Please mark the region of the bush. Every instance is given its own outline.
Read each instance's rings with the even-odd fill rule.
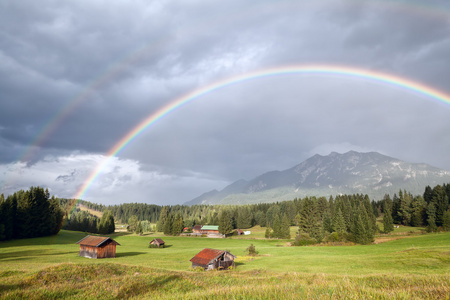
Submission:
[[[312,245],[317,243],[315,239],[309,236],[308,234],[304,233],[299,233],[296,237],[295,241],[291,244],[294,246],[303,246]]]
[[[256,250],[254,245],[252,244],[244,251],[248,252],[248,255],[251,256],[255,256],[259,253]]]

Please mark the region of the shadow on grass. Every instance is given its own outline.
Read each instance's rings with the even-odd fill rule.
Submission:
[[[135,256],[139,255],[146,254],[145,252],[117,252],[116,254],[116,258],[123,257]]]
[[[34,259],[37,257],[47,256],[64,255],[78,253],[78,251],[61,251],[37,250],[25,250],[21,251],[17,251],[4,253],[0,253],[0,261],[25,260]]]
[[[164,246],[158,247],[154,246],[156,247],[150,246],[147,248],[151,249],[160,249],[169,248],[173,246],[174,245],[166,245],[163,247]]]

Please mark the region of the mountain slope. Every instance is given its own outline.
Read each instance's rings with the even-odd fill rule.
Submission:
[[[200,204],[238,204],[283,201],[306,196],[327,196],[341,194],[352,194],[357,193],[368,194],[371,199],[380,200],[386,193],[392,195],[401,189],[405,189],[413,194],[423,194],[425,187],[450,182],[450,172],[424,164],[414,164],[406,162],[374,152],[364,153],[351,151],[343,154],[333,152],[327,156],[316,155],[289,169],[282,171],[272,171],[261,175],[249,181],[241,180],[235,182],[220,191],[215,190],[204,194],[186,203],[187,205]]]

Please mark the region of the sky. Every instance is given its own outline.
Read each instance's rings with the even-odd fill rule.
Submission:
[[[352,150],[363,152],[374,151],[412,163],[426,163],[439,168],[450,170],[450,12],[450,4],[447,0],[399,1],[368,0],[242,1],[153,1],[137,0],[123,1],[53,0],[31,1],[0,0],[0,193],[8,195],[31,186],[46,187],[55,197],[70,198],[75,197],[106,205],[135,202],[163,205],[181,204],[213,189],[219,190],[239,179],[251,179],[268,171],[289,169],[316,154],[342,153]],[[126,135],[176,101],[181,104],[161,114],[127,140]],[[441,99],[412,90],[418,86],[441,93]],[[404,87],[382,78],[395,78],[409,82]],[[378,80],[361,74],[379,74]]]

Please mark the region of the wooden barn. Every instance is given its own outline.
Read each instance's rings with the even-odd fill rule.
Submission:
[[[201,267],[206,270],[219,269],[226,269],[231,266],[235,267],[234,266],[234,259],[237,257],[227,251],[205,248],[190,260],[193,268],[197,267]]]
[[[201,234],[201,231],[202,225],[196,225],[194,226],[193,227],[193,233],[200,234]]]
[[[200,232],[203,234],[219,234],[219,226],[217,225],[203,225]]]
[[[76,243],[80,245],[79,256],[83,257],[92,258],[114,258],[116,253],[116,245],[121,245],[109,237],[91,236],[89,235],[84,238]]]
[[[160,248],[162,245],[163,249],[165,246],[165,242],[161,239],[158,238],[153,240],[148,244],[150,244],[150,248],[151,246]]]

